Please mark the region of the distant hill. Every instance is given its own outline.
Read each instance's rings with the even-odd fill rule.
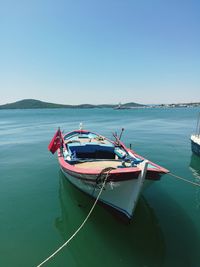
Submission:
[[[140,107],[145,106],[145,105],[132,102],[128,103],[127,103],[120,105],[125,108],[129,108]]]
[[[37,100],[31,99],[23,99],[25,100],[18,101],[16,102],[3,105],[0,105],[0,109],[28,109],[45,108],[65,108],[65,105],[64,105],[49,103]]]
[[[58,104],[45,102],[33,99],[25,99],[13,103],[3,104],[5,105],[0,105],[0,109],[32,109],[59,108],[77,108],[81,109],[96,108],[117,108],[118,106],[119,105],[109,104],[111,105],[107,104],[96,105],[90,104],[70,105]],[[127,103],[127,104],[120,105],[125,108],[139,107],[143,106],[143,105],[135,103]]]
[[[130,109],[137,108],[148,107],[145,105],[132,102],[129,103],[121,104],[121,103],[114,108],[117,109]]]

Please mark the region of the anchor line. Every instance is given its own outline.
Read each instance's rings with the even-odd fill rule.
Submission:
[[[69,239],[54,252],[47,258],[38,265],[35,267],[40,267],[50,260],[52,258],[68,244],[78,233],[83,227],[89,218],[97,203],[102,193],[105,186],[110,173],[113,169],[113,168],[106,168],[101,171],[101,175],[105,174],[106,171],[107,173],[104,179],[103,180],[102,186],[99,192],[93,205],[85,219],[75,232],[73,233]]]
[[[195,186],[196,186],[200,187],[200,183],[197,183],[184,178],[180,176],[176,175],[172,173],[169,173],[167,174],[173,177],[186,182]]]

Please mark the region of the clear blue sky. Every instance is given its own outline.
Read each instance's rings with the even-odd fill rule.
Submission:
[[[13,0],[0,1],[0,104],[11,102],[27,98],[32,98],[50,102],[70,104],[89,103],[116,103],[120,102],[157,103],[200,101],[200,0],[97,0]]]

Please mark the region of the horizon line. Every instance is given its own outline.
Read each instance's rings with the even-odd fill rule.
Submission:
[[[200,101],[194,101],[182,102],[178,102],[158,103],[148,103],[146,104],[132,101],[124,102],[120,101],[116,103],[102,103],[96,104],[86,103],[72,104],[64,103],[66,104],[53,102],[48,102],[48,100],[44,100],[31,98],[23,98],[25,99],[16,100],[12,102],[8,102],[6,103],[0,104],[0,106],[10,104],[16,103],[21,101],[28,100],[40,101],[46,103],[61,105],[69,105],[73,106],[84,105],[92,105],[96,106],[101,105],[123,105],[129,103],[133,103],[143,105],[158,105],[179,104],[193,104],[200,103]]]

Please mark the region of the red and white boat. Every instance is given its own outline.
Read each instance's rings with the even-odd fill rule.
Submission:
[[[59,128],[48,146],[49,150],[53,153],[58,149],[58,160],[62,171],[69,181],[78,188],[92,197],[96,199],[106,176],[107,180],[103,191],[100,196],[99,201],[116,212],[122,217],[129,220],[133,217],[134,211],[139,197],[145,184],[160,179],[162,175],[168,173],[168,170],[152,162],[148,161],[134,152],[134,151],[128,148],[119,139],[115,134],[115,141],[112,141],[103,136],[90,131],[81,129],[73,131],[63,135]]]

